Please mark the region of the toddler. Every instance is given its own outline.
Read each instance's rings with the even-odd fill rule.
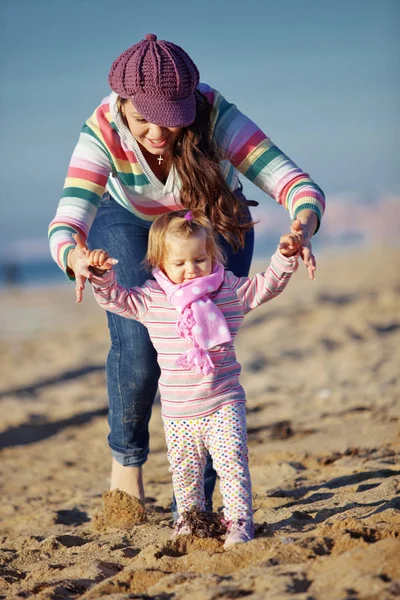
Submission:
[[[251,540],[254,535],[251,484],[248,462],[245,405],[245,393],[239,381],[241,367],[235,357],[234,340],[245,315],[259,305],[272,299],[282,292],[297,267],[299,242],[294,234],[283,235],[266,272],[250,277],[237,277],[224,269],[222,253],[217,243],[212,224],[202,212],[179,210],[160,216],[150,228],[147,259],[154,278],[146,281],[143,286],[127,290],[118,284],[111,266],[117,262],[102,250],[88,250],[80,239],[76,240],[85,251],[91,273],[90,278],[97,302],[105,309],[131,319],[137,319],[147,328],[157,353],[161,372],[159,384],[168,455],[179,517],[173,535],[191,534],[190,524],[185,518],[185,512],[193,508],[204,511],[205,506],[203,479],[207,450],[219,475],[227,534],[224,547]]]

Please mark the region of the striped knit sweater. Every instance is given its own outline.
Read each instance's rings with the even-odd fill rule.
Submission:
[[[106,189],[116,201],[143,220],[152,222],[160,214],[180,208],[179,201],[180,182],[173,167],[165,184],[158,180],[147,163],[138,144],[122,121],[116,106],[118,96],[114,92],[105,98],[84,125],[72,156],[62,196],[55,217],[49,227],[50,248],[53,258],[66,273],[66,254],[76,246],[71,234],[79,233],[86,239],[103,194]],[[230,189],[235,190],[238,186],[238,173],[242,174],[285,207],[293,219],[301,209],[314,209],[320,221],[324,208],[324,196],[322,191],[309,177],[275,146],[269,138],[249,119],[219,93],[205,84],[200,84],[198,89],[205,95],[214,108],[212,126],[213,139],[226,157],[220,164]]]
[[[239,382],[241,367],[237,361],[234,346],[234,340],[245,315],[259,305],[272,299],[282,292],[298,264],[297,257],[286,258],[278,250],[272,257],[271,264],[265,274],[260,273],[250,278],[238,278],[229,271],[225,271],[225,278],[219,289],[210,294],[210,298],[223,313],[232,337],[232,343],[210,349],[210,353],[215,369],[211,375],[205,376],[176,366],[176,360],[184,352],[190,348],[190,342],[179,337],[177,330],[177,311],[167,300],[166,296],[156,281],[149,278],[142,287],[136,287],[128,290],[117,284],[114,273],[110,271],[101,277],[92,276],[92,285],[96,299],[101,307],[124,317],[138,320],[148,329],[151,340],[158,354],[158,361],[161,371],[159,383],[163,418],[171,419],[188,418],[205,416],[214,412],[224,405],[245,402],[245,393]]]

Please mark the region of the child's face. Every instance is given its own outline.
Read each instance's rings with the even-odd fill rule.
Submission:
[[[206,234],[203,230],[185,239],[167,233],[165,242],[166,246],[166,255],[163,264],[163,269],[168,278],[174,283],[182,283],[191,279],[211,274],[213,265],[210,257],[208,256],[206,248]]]

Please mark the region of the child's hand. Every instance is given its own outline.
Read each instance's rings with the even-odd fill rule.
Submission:
[[[287,257],[290,257],[298,254],[304,262],[307,268],[309,276],[313,281],[315,277],[316,265],[315,257],[312,252],[310,237],[311,237],[306,226],[301,223],[300,219],[295,219],[292,223],[290,234],[286,234],[281,237],[279,246],[278,247],[282,254]]]
[[[300,245],[300,241],[297,235],[292,234],[285,234],[281,236],[280,241],[278,247],[281,253],[286,257],[291,257],[296,255],[299,253]]]
[[[101,275],[106,271],[111,269],[114,265],[118,263],[118,260],[110,257],[108,253],[104,250],[100,249],[90,250],[88,249],[85,256],[88,266],[92,267],[95,273]]]

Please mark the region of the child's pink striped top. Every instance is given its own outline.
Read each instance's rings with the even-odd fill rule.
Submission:
[[[245,393],[239,382],[241,367],[237,361],[234,346],[234,340],[245,315],[253,309],[277,296],[286,286],[292,274],[297,268],[297,257],[286,258],[278,250],[272,257],[271,264],[265,273],[260,273],[250,278],[239,278],[227,270],[222,285],[217,291],[210,294],[211,299],[223,313],[232,335],[232,343],[211,349],[210,354],[216,368],[211,375],[205,376],[177,367],[175,363],[179,356],[190,347],[188,341],[179,337],[176,326],[178,313],[168,302],[165,294],[154,280],[148,279],[142,287],[136,287],[128,290],[117,284],[114,273],[110,270],[102,277],[93,276],[92,285],[97,302],[105,309],[125,317],[138,320],[146,326],[157,353],[161,372],[159,383],[163,417],[169,419],[200,417],[213,413],[225,404],[245,402]]]

